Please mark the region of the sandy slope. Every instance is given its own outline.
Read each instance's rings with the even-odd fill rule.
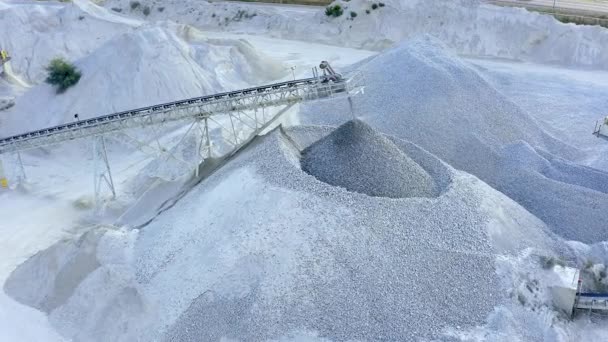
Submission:
[[[117,36],[101,46],[91,55],[75,62],[83,75],[78,84],[59,96],[51,85],[41,84],[24,94],[13,108],[2,116],[2,134],[7,136],[31,130],[52,126],[72,120],[75,112],[83,119],[124,110],[215,93],[225,90],[242,88],[252,84],[267,83],[286,74],[286,70],[277,62],[265,56],[245,42],[236,40],[195,38],[185,27],[168,24],[164,27],[155,26],[139,28]],[[42,107],[46,108],[44,115],[36,112]]]

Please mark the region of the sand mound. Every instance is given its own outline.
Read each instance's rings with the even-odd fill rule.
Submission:
[[[109,40],[122,33],[130,30],[132,26],[100,19],[85,12],[77,6],[71,3],[62,4],[39,2],[35,4],[12,4],[0,9],[0,37],[0,47],[9,51],[12,57],[11,63],[15,73],[20,76],[28,83],[42,83],[47,74],[44,69],[52,58],[62,57],[72,61],[84,57]]]
[[[262,56],[257,56],[256,65],[250,65],[247,59],[257,54],[255,50],[244,47],[243,42],[226,40],[214,44],[202,41],[191,45],[182,38],[183,27],[166,24],[166,27],[150,26],[139,28],[114,38],[86,57],[75,63],[82,72],[80,82],[59,96],[49,84],[42,84],[31,89],[22,96],[14,107],[3,116],[3,126],[0,135],[6,136],[19,133],[26,130],[23,125],[24,117],[28,120],[27,130],[44,128],[73,120],[75,112],[83,119],[125,110],[215,93],[222,91],[243,88],[260,81],[253,70],[258,68],[263,69]],[[277,68],[272,59],[264,59],[272,72]],[[46,108],[43,113],[39,108]]]
[[[305,149],[302,153],[302,159],[301,163],[303,170],[320,180],[335,186],[340,186],[352,191],[367,194],[371,196],[399,198],[414,197],[431,197],[436,193],[433,180],[420,166],[401,151],[389,140],[360,120],[352,120],[337,128],[333,133]]]

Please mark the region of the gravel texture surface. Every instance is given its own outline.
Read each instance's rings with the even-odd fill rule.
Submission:
[[[322,181],[330,184],[343,187],[348,190],[373,196],[397,198],[416,197],[431,197],[435,195],[435,185],[431,177],[417,164],[389,140],[360,120],[352,120],[342,125],[328,136],[310,146],[302,152],[302,169]]]
[[[256,199],[275,203],[270,212],[253,204],[245,193],[239,194],[239,212],[229,225],[247,239],[229,251],[240,256],[238,265],[207,287],[198,285],[199,293],[178,317],[165,336],[166,341],[218,340],[223,337],[252,341],[259,341],[304,331],[332,340],[411,340],[441,337],[446,326],[468,327],[482,322],[495,305],[506,300],[498,282],[494,267],[496,253],[517,254],[526,246],[551,251],[552,241],[541,222],[512,201],[475,178],[454,170],[415,145],[392,139],[397,146],[432,177],[443,191],[437,198],[398,198],[372,197],[321,182],[298,167],[299,150],[321,142],[332,136],[331,129],[320,127],[298,127],[284,134],[276,130],[215,177],[206,186],[250,177],[241,173],[244,166],[255,166],[256,189]],[[159,254],[153,232],[147,237],[142,237],[143,269],[171,268],[176,266],[156,263],[164,256],[185,252],[171,247]],[[226,247],[207,242],[205,247],[197,246],[196,255],[207,249],[226,251]],[[179,202],[188,206],[206,193],[194,190],[191,200]],[[251,243],[271,237],[270,249]],[[215,218],[207,217],[198,226],[204,230]],[[238,294],[227,294],[225,289],[241,288]],[[180,242],[171,240],[163,248]]]
[[[50,310],[49,320],[65,337],[87,341],[117,340],[212,341],[224,340],[263,341],[303,335],[334,340],[402,341],[444,339],[446,329],[468,329],[482,324],[499,304],[511,301],[496,272],[497,256],[517,256],[529,248],[544,254],[552,254],[561,247],[543,222],[515,202],[473,175],[456,170],[433,155],[431,151],[495,184],[509,172],[510,184],[547,194],[535,179],[539,176],[605,196],[604,188],[586,178],[598,176],[591,170],[573,174],[578,168],[567,159],[576,157],[577,151],[543,133],[523,112],[491,90],[473,70],[425,41],[391,50],[366,66],[369,88],[354,107],[364,121],[395,136],[383,135],[356,120],[336,131],[334,127],[306,126],[274,130],[254,143],[137,233],[107,232],[96,246],[84,246],[95,255],[95,270],[70,262],[59,263],[56,269],[46,270],[49,259],[66,260],[82,252],[70,248],[63,256],[59,247],[24,264],[15,275],[38,274],[46,278],[35,290],[24,280],[6,290],[25,304]],[[391,197],[346,190],[360,172],[349,163],[356,159],[372,187],[390,188],[374,177],[373,169],[360,154],[364,151],[370,162],[413,169],[433,195],[425,197]],[[505,145],[525,140],[554,168],[547,168],[542,160],[526,175],[519,166],[510,170]],[[348,183],[337,187],[302,170],[302,159],[343,173]],[[348,121],[348,115],[338,102],[324,101],[305,120]],[[383,182],[412,191],[413,185],[396,170],[379,170]],[[355,142],[340,150],[331,145],[336,137]],[[535,183],[516,185],[527,178]],[[55,292],[68,287],[69,293]],[[414,142],[400,140],[405,135]],[[336,165],[322,163],[334,159]]]
[[[541,151],[536,151],[528,144],[524,142],[518,142],[507,146],[502,150],[500,162],[496,170],[496,188],[527,208],[530,212],[544,221],[560,235],[566,239],[591,243],[608,240],[608,180],[608,173],[576,164]]]
[[[429,151],[456,168],[471,173],[513,199],[546,222],[554,232],[566,238],[586,242],[608,240],[608,197],[605,192],[608,187],[608,173],[577,165],[576,160],[584,157],[584,153],[546,133],[531,116],[496,90],[473,68],[460,58],[451,54],[439,43],[428,37],[406,42],[361,64],[357,68],[366,79],[365,94],[353,97],[355,116],[381,132],[410,141]],[[346,99],[320,102],[305,105],[299,119],[304,123],[338,126],[352,118]],[[523,142],[527,147],[528,153],[521,154],[508,146],[517,146]]]
[[[189,192],[185,197],[137,233],[107,231],[96,244],[74,244],[74,248],[50,248],[22,265],[13,275],[21,286],[7,286],[5,291],[25,304],[49,310],[49,319],[63,336],[84,341],[116,340],[213,341],[227,340],[260,341],[304,336],[316,342],[323,338],[331,340],[402,341],[443,338],[447,328],[467,329],[482,324],[497,305],[511,301],[501,284],[495,268],[497,255],[517,255],[529,247],[551,255],[557,246],[543,223],[516,203],[473,176],[453,169],[417,145],[364,129],[394,149],[382,155],[390,160],[407,156],[436,184],[436,196],[400,198],[374,197],[325,183],[300,169],[301,150],[330,140],[335,128],[311,126],[272,131]],[[93,268],[71,260],[84,252]],[[42,281],[26,282],[28,273],[45,277]],[[52,268],[46,267],[55,260],[64,260]]]

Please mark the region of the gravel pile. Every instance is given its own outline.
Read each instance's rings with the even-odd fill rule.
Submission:
[[[239,215],[221,223],[234,228],[243,239],[236,245],[211,242],[185,248],[174,246],[155,256],[158,247],[152,237],[163,223],[149,227],[150,236],[142,237],[142,250],[151,251],[141,256],[150,275],[163,268],[176,266],[163,264],[164,255],[171,255],[172,261],[221,250],[240,261],[208,287],[200,286],[199,292],[165,335],[165,341],[218,340],[222,337],[250,341],[261,341],[302,332],[336,341],[353,340],[401,340],[441,338],[444,327],[468,327],[482,323],[495,306],[505,300],[495,270],[495,253],[515,254],[527,247],[551,250],[551,240],[546,234],[542,223],[506,197],[476,179],[452,169],[416,146],[402,142],[396,145],[446,188],[439,197],[394,199],[367,196],[321,182],[299,169],[293,158],[301,146],[311,150],[319,143],[330,141],[335,133],[326,128],[308,127],[284,134],[275,131],[222,172],[221,179],[215,178],[206,185],[219,191],[222,183],[230,182],[240,189],[243,180],[257,201],[251,201],[247,192],[227,196],[238,200]],[[192,234],[215,234],[224,228],[212,228],[220,215],[213,214],[189,229]],[[180,202],[184,207],[162,220],[168,222],[189,206],[208,196],[202,189],[196,189],[189,200]],[[491,226],[512,244],[496,241],[488,232],[491,222],[502,222]],[[256,173],[253,179],[240,173],[242,168],[254,165]],[[228,294],[225,289],[243,289],[238,295]],[[273,241],[258,247],[254,241],[264,241],[268,238]],[[163,246],[183,243],[171,238]],[[512,220],[524,224],[510,226],[505,223]],[[220,241],[227,241],[229,234],[223,232]],[[499,216],[493,212],[497,207],[502,211]],[[322,140],[310,143],[316,136]]]
[[[507,144],[522,140],[568,159],[578,156],[578,151],[546,134],[529,115],[498,92],[480,76],[478,72],[461,59],[449,53],[444,46],[429,37],[407,41],[361,65],[358,69],[365,77],[365,94],[353,97],[355,115],[381,132],[414,142],[458,169],[465,170],[487,181],[495,171],[493,162],[497,156],[496,150]],[[311,103],[304,106],[301,118],[303,124],[338,125],[352,119],[346,100]]]
[[[437,156],[455,168],[469,172],[509,196],[550,225],[554,232],[567,238],[587,242],[608,240],[608,226],[607,205],[608,173],[579,166],[572,162],[583,156],[582,152],[550,136],[524,111],[497,91],[479,75],[477,71],[459,58],[447,52],[439,43],[427,38],[404,43],[358,66],[366,81],[365,95],[353,97],[355,115],[379,131],[413,142]],[[344,99],[309,104],[303,107],[301,122],[310,124],[339,125],[351,119],[348,103]],[[513,157],[508,146],[524,141],[542,161],[543,165],[529,164],[537,162]]]
[[[538,152],[525,142],[518,142],[504,148],[496,172],[496,188],[524,206],[529,211],[544,221],[557,232],[566,239],[592,243],[606,240],[608,236],[608,181],[608,173],[575,164],[543,152]]]
[[[303,170],[320,180],[335,186],[340,186],[350,191],[362,193],[372,196],[397,198],[418,197],[431,197],[436,194],[435,185],[430,175],[389,140],[360,120],[351,120],[338,128],[328,136],[308,147],[302,153],[301,165]]]
[[[577,152],[546,135],[522,112],[490,88],[476,73],[437,47],[421,41],[410,48],[397,47],[366,66],[369,90],[355,101],[357,114],[374,128],[413,140],[414,144],[382,136],[355,120],[337,131],[326,127],[305,127],[268,133],[191,191],[142,230],[133,244],[115,242],[96,251],[96,260],[107,260],[91,275],[80,281],[78,269],[68,263],[56,271],[63,275],[52,279],[71,279],[73,293],[57,296],[52,286],[38,291],[67,304],[52,307],[49,320],[68,338],[90,341],[124,340],[207,341],[230,340],[253,341],[280,340],[299,335],[337,340],[398,341],[444,339],[445,328],[466,329],[482,324],[498,304],[515,300],[507,297],[496,271],[496,254],[517,256],[528,247],[549,254],[556,246],[544,223],[507,197],[471,175],[452,168],[427,151],[431,151],[495,184],[506,175],[498,172],[507,164],[501,147],[522,140],[564,157]],[[436,188],[431,197],[388,198],[371,196],[329,184],[302,170],[300,150],[328,175],[334,158],[334,169],[345,173],[352,160],[364,161],[358,153],[379,150],[373,162],[405,165]],[[338,113],[344,113],[343,123],[351,119],[340,103],[325,101],[304,120],[339,119]],[[558,168],[535,167],[533,174],[551,174],[556,180],[574,182],[566,163]],[[12,288],[10,295],[40,306],[40,299],[24,280],[22,288]],[[368,143],[338,149],[331,144],[346,133],[349,142],[365,136]],[[605,194],[583,179],[576,179],[576,188]],[[537,179],[513,168],[513,182]],[[366,181],[376,187],[371,165],[365,165]],[[524,182],[519,188],[541,189]],[[100,317],[111,317],[100,326]],[[114,317],[120,317],[119,331]],[[23,269],[20,274],[36,274]],[[356,177],[348,175],[350,185]],[[555,159],[543,158],[556,165]]]
[[[554,248],[542,222],[503,195],[471,176],[453,169],[416,145],[392,138],[388,139],[428,174],[438,186],[438,197],[395,198],[373,197],[322,182],[300,169],[299,150],[327,140],[334,130],[326,127],[305,127],[287,131],[275,130],[255,143],[224,167],[193,189],[181,200],[140,231],[135,243],[117,241],[96,249],[97,260],[111,260],[83,279],[75,276],[82,273],[77,263],[67,263],[52,271],[62,274],[48,279],[69,279],[73,293],[61,294],[62,302],[50,312],[50,322],[67,337],[90,341],[122,340],[211,341],[227,340],[262,341],[300,336],[309,339],[391,341],[442,338],[447,327],[466,329],[482,324],[496,305],[508,301],[495,270],[496,254],[516,255],[528,247],[549,251]],[[38,282],[21,281],[22,288],[10,288],[9,294],[26,302]],[[19,273],[25,275],[49,263],[39,258],[25,264]],[[35,290],[54,299],[62,285],[48,282],[48,288]],[[100,317],[121,317],[120,330],[116,329],[113,319],[99,325]],[[113,265],[123,263],[119,270]]]

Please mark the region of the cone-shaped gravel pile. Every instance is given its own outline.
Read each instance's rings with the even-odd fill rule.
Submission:
[[[406,198],[411,197],[431,197],[436,195],[436,187],[432,178],[422,167],[404,153],[388,139],[360,120],[351,120],[338,128],[328,136],[305,149],[302,153],[301,163],[303,170],[320,180],[332,185],[342,187],[350,191],[361,193],[376,197]]]

